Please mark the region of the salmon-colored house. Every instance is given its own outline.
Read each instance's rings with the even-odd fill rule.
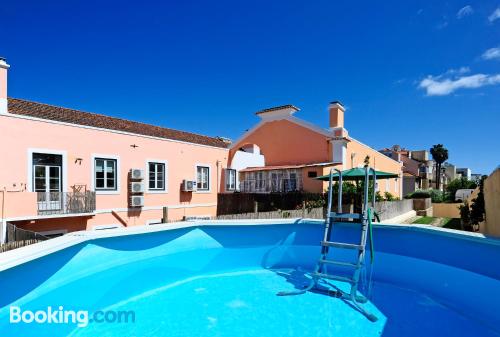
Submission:
[[[11,223],[19,227],[51,235],[77,230],[118,226],[128,226],[158,223],[165,217],[170,221],[192,216],[216,216],[217,194],[225,184],[221,180],[228,158],[228,140],[209,137],[111,117],[7,97],[7,73],[9,67],[4,59],[0,60],[0,221],[1,226],[0,239],[4,239],[6,224]]]
[[[294,116],[300,110],[291,104],[263,110],[256,113],[260,119],[259,123],[248,131],[230,147],[229,160],[229,168],[237,170],[239,190],[243,192],[259,192],[264,193],[300,190],[311,192],[321,192],[326,190],[328,183],[316,180],[314,178],[328,173],[332,167],[343,170],[363,166],[366,157],[369,157],[370,165],[378,170],[395,173],[402,177],[402,163],[392,159],[353,138],[348,132],[344,125],[345,108],[338,102],[332,102],[329,106],[329,114],[330,126],[327,130],[300,119]],[[381,193],[388,192],[398,197],[402,196],[402,178],[395,178],[377,182],[377,188]]]

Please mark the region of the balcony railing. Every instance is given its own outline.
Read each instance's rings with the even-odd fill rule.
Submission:
[[[302,190],[302,181],[299,179],[247,179],[240,182],[240,191],[248,193],[266,193],[277,192],[282,193],[287,192],[298,191]]]
[[[37,192],[37,203],[38,215],[70,214],[93,213],[96,208],[96,201],[95,192],[89,191],[84,192]]]

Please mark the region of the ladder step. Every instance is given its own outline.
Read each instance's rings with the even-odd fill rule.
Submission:
[[[355,268],[359,266],[355,263],[338,261],[324,259],[320,259],[319,262],[324,264],[328,264],[340,266],[350,267],[354,267]]]
[[[362,250],[365,248],[361,245],[357,244],[344,243],[338,242],[322,241],[321,244],[323,246],[334,247],[338,248],[351,249],[355,249]]]
[[[355,213],[342,213],[330,212],[329,214],[330,218],[349,219],[359,219],[361,218],[361,214]]]
[[[335,275],[326,274],[322,273],[313,273],[310,275],[314,278],[321,278],[335,280],[350,283],[352,284],[355,283],[353,279],[347,277]]]

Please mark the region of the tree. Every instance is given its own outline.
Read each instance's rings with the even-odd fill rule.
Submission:
[[[465,177],[460,177],[462,178],[457,178],[451,181],[446,187],[446,191],[448,192],[447,197],[449,201],[454,201],[455,199],[455,195],[457,190],[462,189],[474,189],[478,186],[477,185],[475,181],[469,180]]]
[[[470,209],[467,201],[463,201],[465,202],[461,205],[459,207],[461,219],[461,229],[464,230],[468,230],[471,222],[470,213]]]
[[[433,158],[433,159],[436,163],[436,188],[440,190],[441,176],[441,169],[442,165],[448,158],[448,150],[441,144],[435,144],[430,150],[430,152]]]
[[[480,223],[484,221],[485,217],[485,211],[484,188],[484,182],[487,176],[483,175],[479,183],[479,192],[476,198],[472,200],[470,214],[470,222],[474,231],[478,231]]]

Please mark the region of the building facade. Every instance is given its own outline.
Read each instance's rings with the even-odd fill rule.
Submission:
[[[192,216],[216,216],[217,193],[225,188],[223,179],[228,157],[228,142],[224,139],[204,136],[116,118],[7,97],[7,72],[9,67],[4,60],[0,60],[0,182],[0,239],[4,239],[6,224],[11,223],[19,227],[51,235],[77,230],[119,226],[131,226],[158,223],[165,218],[170,221]]]
[[[379,182],[377,188],[382,193],[387,191],[397,197],[402,197],[402,163],[392,159],[380,153],[350,136],[344,125],[344,108],[340,102],[332,102],[329,107],[330,129],[324,129],[293,116],[300,110],[294,106],[288,105],[267,109],[257,112],[260,122],[248,131],[238,140],[234,142],[230,149],[228,166],[232,169],[237,167],[240,191],[260,193],[303,191],[320,193],[326,190],[328,183],[314,179],[318,176],[329,174],[331,167],[343,170],[363,166],[366,160],[378,170],[399,174],[399,178],[385,180]],[[239,159],[242,153],[246,153],[247,148],[258,149],[259,158],[255,157],[243,165]]]

